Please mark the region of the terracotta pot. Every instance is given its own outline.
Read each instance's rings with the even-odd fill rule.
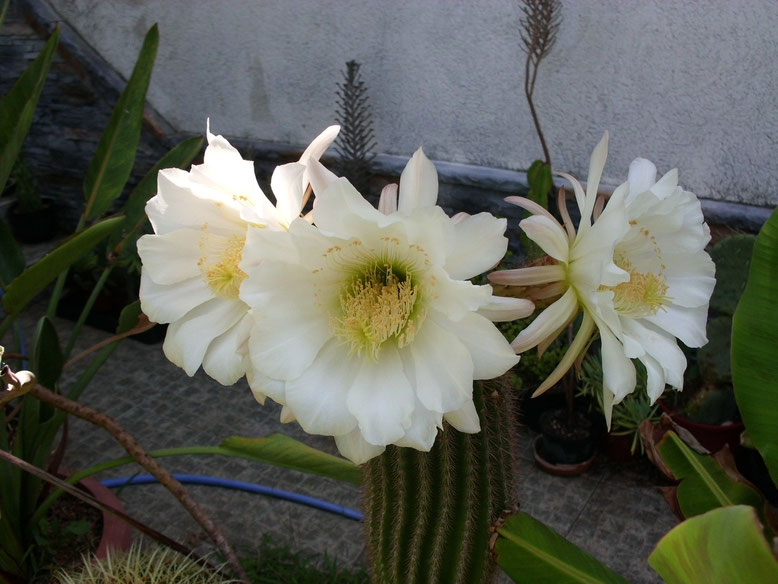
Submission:
[[[101,538],[95,555],[99,559],[104,559],[109,549],[123,551],[128,551],[132,542],[132,528],[127,524],[108,512],[102,511],[103,527]],[[114,496],[112,492],[95,479],[91,478],[86,478],[79,483],[99,501],[108,506],[124,512],[121,502]]]
[[[725,444],[729,445],[730,450],[735,454],[740,448],[740,436],[745,428],[743,422],[736,422],[724,425],[711,425],[692,421],[671,410],[661,399],[658,403],[663,412],[667,413],[680,426],[690,431],[703,447],[712,453],[717,452],[723,448]]]

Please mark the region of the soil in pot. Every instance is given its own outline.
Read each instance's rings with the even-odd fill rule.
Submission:
[[[573,411],[573,424],[569,424],[568,413],[564,408],[545,412],[540,419],[540,424],[542,439],[542,454],[544,459],[551,464],[560,464],[567,465],[580,463],[589,460],[594,456],[597,436],[596,429],[591,419],[582,412]]]

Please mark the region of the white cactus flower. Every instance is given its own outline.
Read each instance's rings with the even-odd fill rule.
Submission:
[[[252,323],[248,306],[239,298],[239,290],[246,277],[240,266],[249,225],[285,233],[290,223],[300,214],[308,181],[305,164],[321,155],[337,136],[339,126],[332,126],[315,139],[298,162],[277,167],[270,183],[277,201],[275,207],[262,192],[255,177],[253,162],[244,160],[225,138],[207,132],[208,143],[203,164],[193,166],[189,172],[178,169],[164,169],[158,174],[158,193],[147,202],[146,211],[155,233],[141,237],[137,245],[142,264],[140,296],[142,310],[153,322],[170,324],[163,347],[166,357],[192,376],[201,365],[207,374],[226,386],[232,384],[246,373],[247,342]]]
[[[530,314],[533,307],[527,300],[493,298],[490,285],[476,286],[466,280],[494,266],[506,253],[505,221],[484,213],[452,220],[436,205],[438,186],[436,169],[419,148],[402,173],[399,189],[385,188],[377,211],[344,179],[338,179],[314,161],[309,166],[315,194],[314,226],[301,219],[291,222],[288,235],[265,229],[250,228],[241,269],[248,275],[239,295],[253,310],[257,334],[252,335],[248,348],[254,371],[248,375],[253,389],[283,404],[286,418],[294,417],[306,432],[334,436],[341,454],[359,464],[381,453],[389,443],[429,451],[444,419],[460,431],[472,433],[481,429],[472,399],[473,380],[498,377],[519,360],[490,319],[509,320]]]

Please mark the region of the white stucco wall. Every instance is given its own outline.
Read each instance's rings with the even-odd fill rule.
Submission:
[[[364,0],[189,1],[179,0],[49,0],[52,7],[125,76],[129,73],[147,28],[159,22],[161,43],[149,97],[155,108],[180,131],[202,132],[209,115],[213,130],[226,136],[304,144],[334,119],[334,92],[346,60],[360,60],[371,93],[379,152],[409,156],[420,144],[432,159],[512,169],[526,168],[541,152],[523,96],[523,54],[518,43],[519,2],[511,0]],[[570,170],[585,179],[590,151],[606,128],[611,134],[611,151],[605,181],[614,185],[624,179],[629,162],[639,155],[653,160],[662,172],[678,166],[682,184],[702,197],[767,205],[778,205],[778,4],[775,0],[566,0],[557,46],[541,67],[535,96],[556,168]]]

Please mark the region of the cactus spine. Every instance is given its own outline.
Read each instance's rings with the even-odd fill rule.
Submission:
[[[365,519],[374,583],[459,583],[476,584],[490,582],[494,566],[490,558],[489,542],[490,528],[504,510],[512,508],[514,500],[513,412],[510,387],[496,382],[483,382],[474,387],[474,401],[480,417],[482,431],[476,434],[463,434],[447,425],[439,434],[431,451],[427,453],[408,448],[388,447],[384,453],[363,465],[363,482],[365,493]]]

